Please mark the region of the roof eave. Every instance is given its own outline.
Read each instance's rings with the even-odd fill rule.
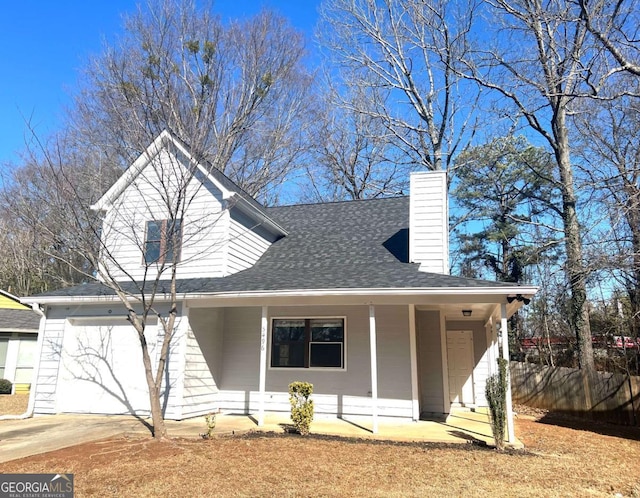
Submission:
[[[218,299],[222,300],[285,297],[293,298],[298,297],[321,297],[360,296],[366,297],[395,296],[403,296],[407,297],[416,296],[493,296],[505,299],[511,296],[521,296],[530,299],[537,291],[539,287],[531,286],[516,286],[512,287],[440,287],[396,288],[312,289],[292,289],[253,291],[211,292],[178,293],[178,300]],[[105,295],[101,296],[37,296],[20,299],[22,303],[29,304],[34,303],[42,305],[74,303],[95,304],[116,302],[120,299],[115,295]],[[169,300],[170,296],[157,295],[156,300],[160,301]],[[132,299],[136,299],[140,296],[132,296]]]
[[[237,194],[233,196],[236,202],[234,206],[247,215],[259,222],[261,226],[265,227],[276,235],[287,236],[288,232],[280,225],[255,206],[239,195]]]

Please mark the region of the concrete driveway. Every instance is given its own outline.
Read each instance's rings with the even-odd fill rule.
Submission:
[[[0,463],[15,459],[55,450],[87,442],[114,436],[119,434],[132,432],[149,433],[142,422],[132,417],[118,417],[83,415],[53,415],[42,416],[21,420],[0,420]]]

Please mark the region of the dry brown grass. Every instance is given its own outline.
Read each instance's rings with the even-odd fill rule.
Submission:
[[[613,496],[617,493],[626,496],[640,496],[640,430],[593,426],[559,420],[555,421],[546,420],[520,419],[517,423],[518,435],[527,446],[527,450],[502,453],[472,444],[460,446],[436,444],[392,443],[322,437],[250,433],[244,436],[222,437],[207,441],[178,439],[160,443],[147,439],[119,438],[91,443],[0,465],[0,472],[67,472],[75,474],[76,496],[178,496],[182,497],[219,496],[491,496]]]
[[[18,415],[22,414],[26,411],[28,403],[29,394],[16,394],[12,395],[0,395],[0,415]]]

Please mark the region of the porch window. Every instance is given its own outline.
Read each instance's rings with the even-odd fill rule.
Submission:
[[[311,319],[274,319],[272,325],[272,351],[271,366],[289,368],[344,368],[344,346],[345,330],[343,318],[315,318]]]
[[[144,252],[144,260],[146,264],[155,263],[172,263],[174,258],[175,253],[178,260],[181,243],[182,230],[181,225],[181,220],[159,220],[147,221],[146,226],[146,232]]]

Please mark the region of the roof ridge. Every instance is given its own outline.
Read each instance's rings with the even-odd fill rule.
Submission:
[[[384,201],[404,199],[407,199],[411,196],[407,195],[402,195],[400,196],[380,197],[376,198],[358,199],[352,199],[332,201],[318,202],[305,202],[292,204],[288,204],[272,206],[265,206],[265,209],[273,209],[293,207],[310,206],[333,205],[341,204],[364,203],[374,201]]]

